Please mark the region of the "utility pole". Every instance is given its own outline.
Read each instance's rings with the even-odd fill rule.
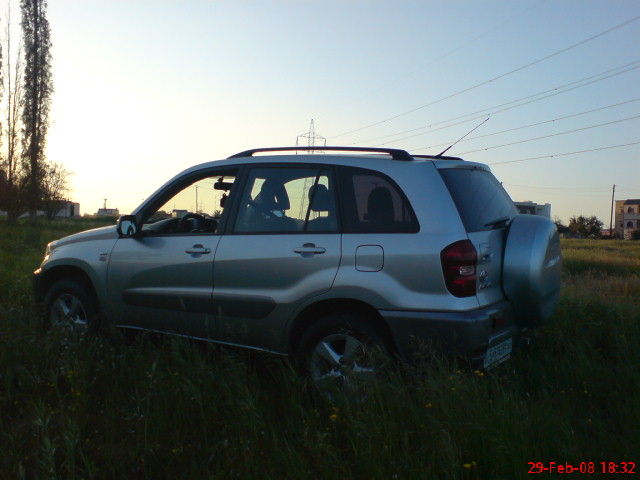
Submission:
[[[611,207],[610,226],[610,233],[609,237],[612,238],[613,238],[612,233],[612,227],[614,208],[614,203],[615,187],[615,183],[613,186],[612,196]]]

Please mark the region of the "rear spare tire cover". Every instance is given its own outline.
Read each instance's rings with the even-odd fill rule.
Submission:
[[[547,322],[553,314],[560,292],[562,260],[559,235],[554,223],[543,217],[532,215],[517,215],[511,223],[506,243],[503,270],[503,288],[506,296],[513,304],[518,324],[522,327],[537,327]]]

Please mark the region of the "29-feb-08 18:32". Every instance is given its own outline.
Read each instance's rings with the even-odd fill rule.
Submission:
[[[601,474],[637,474],[636,462],[580,462],[578,465],[567,462],[528,462],[529,467],[528,474],[535,474],[546,473],[569,474],[573,473],[590,474],[596,473]]]

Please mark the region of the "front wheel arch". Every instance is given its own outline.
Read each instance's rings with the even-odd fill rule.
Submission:
[[[100,302],[93,282],[88,274],[82,268],[75,266],[64,265],[57,266],[42,272],[42,278],[37,281],[36,294],[37,300],[40,305],[41,309],[44,308],[44,301],[50,289],[57,283],[63,280],[72,280],[82,284],[86,287],[98,311],[100,310]]]

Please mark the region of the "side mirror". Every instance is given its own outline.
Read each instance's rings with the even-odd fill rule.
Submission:
[[[117,230],[118,234],[122,237],[135,237],[139,230],[136,218],[134,215],[123,215],[118,219],[117,226]]]

